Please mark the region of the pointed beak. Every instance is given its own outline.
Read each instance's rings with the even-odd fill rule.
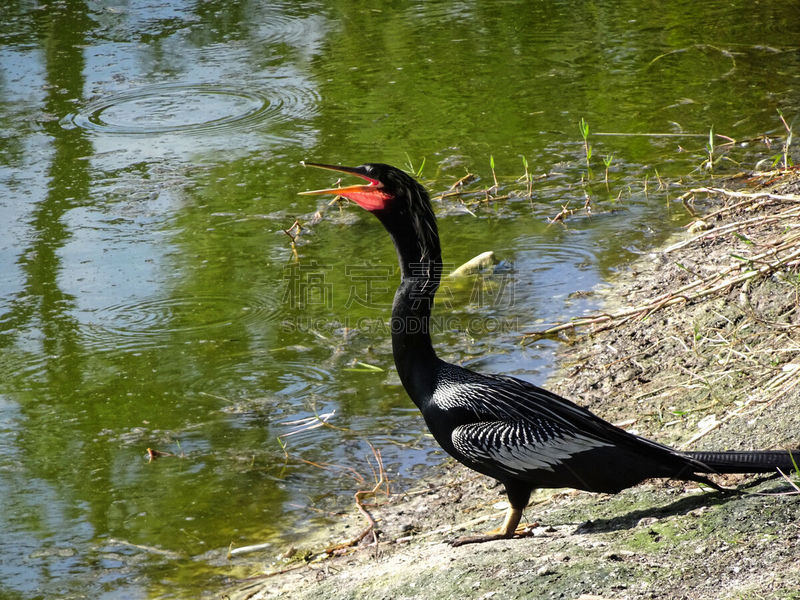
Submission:
[[[299,192],[299,195],[320,195],[327,194],[339,196],[352,200],[368,211],[372,211],[384,208],[392,196],[383,191],[383,184],[379,181],[366,175],[361,167],[348,167],[302,161],[301,165],[354,175],[368,182],[367,184],[358,184],[347,186]]]
[[[368,182],[368,185],[358,184],[349,186],[314,190],[299,192],[299,195],[319,195],[326,194],[337,195],[347,197],[347,193],[360,193],[367,192],[383,186],[379,181],[368,177],[358,170],[358,168],[315,163],[302,161],[302,165],[343,173],[351,174],[361,178]]]

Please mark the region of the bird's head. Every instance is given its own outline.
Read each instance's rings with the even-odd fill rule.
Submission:
[[[347,167],[305,162],[304,165],[353,175],[367,182],[353,185],[301,192],[305,195],[329,194],[347,198],[378,217],[392,236],[402,258],[407,262],[441,261],[441,255],[436,221],[428,193],[423,186],[405,172],[395,167],[380,163],[369,163],[356,167]]]
[[[304,195],[330,194],[343,197],[351,200],[363,208],[374,213],[387,211],[394,212],[403,209],[402,204],[421,192],[425,193],[421,185],[403,171],[389,165],[378,163],[369,163],[356,167],[348,167],[306,162],[302,162],[303,166],[309,166],[353,175],[362,179],[368,183],[301,192]]]

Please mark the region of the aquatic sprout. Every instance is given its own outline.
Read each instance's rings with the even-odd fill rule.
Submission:
[[[408,153],[406,153],[406,171],[413,176],[417,178],[421,176],[423,170],[426,163],[426,159],[424,156],[418,168],[415,168],[411,159]]]
[[[522,159],[525,171],[522,179],[526,182],[527,189],[526,198],[531,199],[532,195],[533,175],[529,171],[528,163],[527,159],[523,154]]]
[[[714,157],[714,142],[713,125],[710,129],[708,139],[706,146],[708,157],[702,166],[709,171],[713,171]]]
[[[608,187],[608,172],[614,158],[613,153],[603,156],[603,162],[605,166],[605,174],[604,181]]]
[[[589,125],[587,121],[582,117],[581,118],[579,124],[580,131],[583,138],[584,146],[585,156],[587,167],[590,167],[590,161],[592,154],[592,146],[588,143],[589,129]]]

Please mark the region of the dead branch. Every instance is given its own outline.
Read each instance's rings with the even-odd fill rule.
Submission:
[[[388,482],[380,452],[368,441],[377,465],[378,471],[375,477],[376,482],[371,490],[359,490],[355,492],[354,497],[355,503],[358,510],[367,521],[367,527],[354,537],[350,539],[325,549],[326,554],[340,554],[347,549],[358,545],[367,535],[372,534],[373,541],[371,546],[377,547],[378,543],[375,520],[363,502],[363,498],[367,496],[373,496],[378,493],[381,487],[386,486],[386,493],[389,494]]]
[[[672,245],[660,252],[666,254],[692,244],[698,240],[715,237],[721,234],[736,231],[754,225],[765,225],[786,219],[800,216],[800,208],[792,208],[771,216],[761,216],[731,223],[704,231],[697,235]]]

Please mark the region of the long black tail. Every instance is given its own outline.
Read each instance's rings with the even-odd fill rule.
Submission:
[[[793,451],[733,451],[711,452],[685,452],[686,455],[708,467],[707,473],[760,473],[775,472],[778,468],[787,474],[795,470],[800,463],[800,450]]]

